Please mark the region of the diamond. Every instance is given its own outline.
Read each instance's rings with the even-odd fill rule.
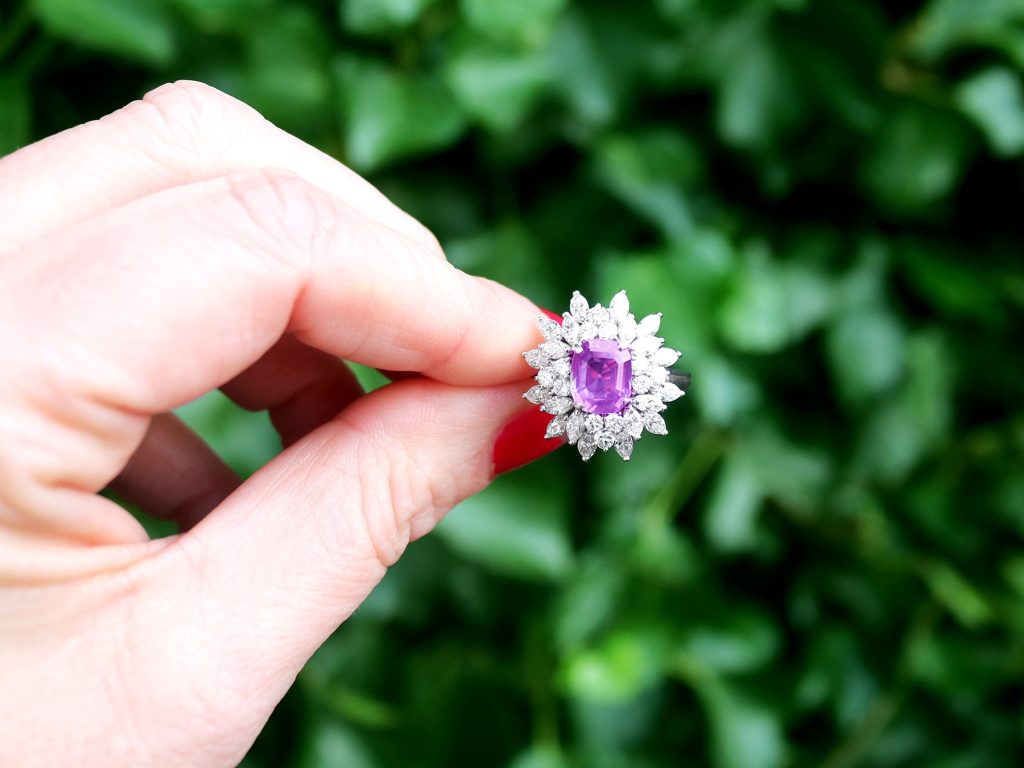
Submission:
[[[625,291],[623,290],[615,294],[610,303],[609,308],[612,315],[616,320],[621,321],[625,318],[629,311],[629,302]]]
[[[572,315],[565,313],[563,317],[562,332],[562,336],[566,343],[571,346],[575,346],[579,343],[581,336],[581,329],[579,323]]]
[[[549,394],[543,386],[538,385],[530,388],[523,396],[527,401],[533,404],[542,404],[549,396]]]
[[[652,360],[656,365],[669,366],[674,365],[678,360],[681,354],[677,351],[669,348],[661,348],[652,355]]]
[[[540,330],[545,339],[551,341],[558,341],[561,337],[561,325],[552,319],[545,317],[540,317],[537,321]]]
[[[661,317],[661,313],[655,313],[645,317],[638,323],[637,336],[646,336],[655,334],[660,327]]]
[[[645,336],[636,338],[630,345],[634,353],[647,354],[655,352],[663,343],[663,339],[655,336]]]
[[[559,360],[553,361],[546,366],[546,369],[550,370],[555,376],[562,378],[569,378],[571,371],[571,361],[565,357]]]
[[[533,349],[523,353],[523,357],[528,365],[534,368],[539,368],[543,365],[547,358],[545,354],[539,349]]]
[[[540,347],[541,351],[550,359],[557,359],[565,357],[569,354],[569,347],[563,343],[556,341],[550,341],[543,343]]]
[[[619,434],[625,427],[625,421],[623,417],[618,414],[612,414],[605,417],[603,421],[603,428],[613,434]]]
[[[545,438],[553,438],[563,435],[565,430],[564,424],[561,418],[557,417],[552,419],[548,425],[545,434]]]
[[[629,409],[624,417],[625,425],[628,434],[634,439],[639,439],[642,435],[644,426],[643,421],[639,413],[631,408]]]
[[[619,330],[618,337],[621,343],[625,345],[630,344],[636,338],[637,330],[637,323],[631,314],[619,322]]]
[[[566,433],[569,440],[570,444],[576,443],[583,433],[584,425],[584,416],[581,411],[575,410],[567,417],[566,424]]]
[[[579,440],[577,447],[580,454],[584,461],[588,461],[593,456],[597,449],[597,445],[593,437],[588,435],[584,435]]]
[[[575,291],[570,302],[570,313],[577,319],[581,318],[589,310],[589,305],[586,299],[577,291]]]
[[[600,327],[611,322],[611,317],[609,311],[598,304],[595,308],[591,309],[587,319],[596,327]]]
[[[546,400],[541,407],[541,410],[552,415],[561,415],[567,413],[572,407],[572,400],[567,397],[559,397],[555,396]]]
[[[644,425],[651,434],[662,435],[667,434],[667,426],[662,416],[654,411],[647,411],[642,417]]]
[[[616,444],[616,450],[623,460],[628,461],[632,452],[634,444],[634,438],[627,434],[620,437],[618,442]]]
[[[634,376],[632,383],[633,391],[639,394],[644,394],[649,393],[654,384],[654,383],[650,376],[642,374]],[[539,377],[537,381],[541,381]]]
[[[572,396],[577,405],[588,413],[604,415],[621,412],[629,402],[631,394],[631,355],[629,351],[621,348],[616,340],[592,339],[582,343],[582,351],[572,355]]]
[[[608,431],[601,431],[596,436],[595,440],[597,445],[602,451],[606,451],[614,445],[616,441],[615,435]]]
[[[654,412],[664,411],[666,407],[660,398],[654,395],[640,395],[632,399],[632,404],[638,411],[643,412],[649,411]]]
[[[685,392],[672,382],[667,382],[661,385],[657,393],[660,398],[665,402],[672,402],[685,394]]]

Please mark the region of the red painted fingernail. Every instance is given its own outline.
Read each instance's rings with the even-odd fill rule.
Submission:
[[[560,324],[564,321],[561,315],[550,310],[544,308],[540,308],[541,312],[542,312],[551,319],[554,320]]]
[[[544,435],[552,416],[541,411],[538,406],[516,416],[503,427],[496,440],[493,453],[493,475],[495,476],[511,471],[535,460],[555,450],[565,443],[564,438],[554,439],[545,439]]]

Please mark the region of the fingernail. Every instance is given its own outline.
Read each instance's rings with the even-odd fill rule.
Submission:
[[[539,407],[534,406],[529,410],[516,416],[503,427],[496,440],[493,452],[493,476],[503,474],[529,463],[555,450],[565,443],[564,438],[546,439],[544,435],[552,416],[541,411]]]
[[[541,307],[540,309],[546,316],[560,324],[563,322],[563,317],[559,314],[547,309]]]

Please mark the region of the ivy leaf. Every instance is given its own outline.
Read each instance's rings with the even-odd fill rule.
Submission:
[[[882,210],[896,217],[920,217],[934,213],[935,207],[949,196],[963,173],[972,152],[972,142],[968,127],[959,115],[946,110],[913,104],[907,104],[890,114],[877,130],[861,170],[862,180],[868,192]]]
[[[956,94],[956,99],[960,109],[978,125],[995,154],[1004,157],[1017,155],[1024,151],[1024,89],[1018,75],[1007,67],[993,67],[978,73],[959,85]]]
[[[176,54],[175,32],[172,18],[162,0],[31,0],[31,8],[38,21],[54,36],[88,47],[138,61],[151,66],[163,67],[172,63]]]
[[[341,17],[343,26],[354,33],[373,36],[393,33],[411,25],[419,19],[427,8],[435,4],[436,0],[341,0]]]
[[[555,480],[556,469],[550,464],[529,467],[514,474],[500,478],[484,491],[458,505],[437,528],[437,535],[464,557],[496,573],[530,580],[557,581],[570,571],[574,558],[567,527],[564,486]]]
[[[0,115],[4,115],[0,122],[0,157],[14,151],[28,143],[30,134],[31,103],[29,91],[22,79],[8,75],[0,75]]]
[[[447,146],[456,140],[466,127],[465,116],[449,91],[439,79],[427,74],[403,75],[396,71],[376,63],[352,60],[340,62],[334,69],[341,92],[342,117],[345,128],[345,149],[347,158],[354,167],[367,172],[400,159]]]
[[[482,36],[491,38],[500,43],[530,47],[536,47],[546,39],[559,15],[567,4],[567,0],[517,0],[511,3],[504,0],[460,0],[460,8],[467,23]]]
[[[714,763],[717,768],[776,768],[784,764],[787,752],[785,737],[778,711],[752,698],[738,688],[717,678],[711,678],[698,684],[696,688],[706,708],[711,725]]]
[[[509,131],[523,121],[527,114],[545,94],[551,76],[549,60],[541,53],[510,52],[490,45],[476,42],[457,46],[449,58],[445,70],[446,82],[465,111],[486,127],[496,131]]]

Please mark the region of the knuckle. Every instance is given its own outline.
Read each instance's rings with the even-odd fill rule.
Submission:
[[[305,270],[330,245],[340,228],[341,212],[326,194],[297,175],[284,170],[257,170],[227,176],[228,195],[242,221],[242,225],[252,231],[273,257],[284,259],[288,265]]]
[[[365,430],[366,439],[360,441],[356,462],[363,503],[359,512],[367,540],[377,560],[386,568],[394,564],[412,541],[430,531],[438,521],[461,497],[458,480],[454,473],[426,473],[421,470],[420,463],[403,442]]]
[[[212,87],[196,81],[175,81],[150,91],[140,101],[134,102],[124,109],[130,139],[144,138],[142,144],[157,161],[172,163],[184,155],[196,160],[213,160],[223,154],[253,122],[264,120],[259,114],[239,101]]]

